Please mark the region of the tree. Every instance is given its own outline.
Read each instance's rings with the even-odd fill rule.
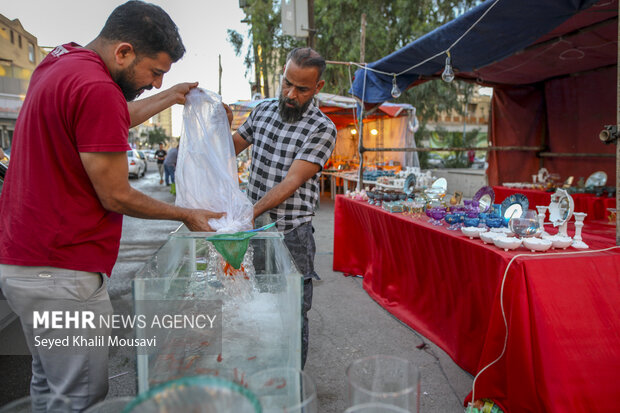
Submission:
[[[291,37],[282,35],[281,24],[280,3],[272,0],[250,0],[244,9],[246,20],[250,25],[250,44],[246,45],[246,52],[244,60],[247,69],[246,74],[254,66],[254,81],[253,92],[259,92],[266,96],[270,96],[269,74],[278,73],[283,66],[287,51],[294,47],[301,46],[302,42]],[[234,30],[228,30],[228,41],[233,45],[236,54],[240,56],[243,52],[244,44],[242,35]]]
[[[161,127],[159,126],[155,126],[154,128],[148,131],[148,142],[151,147],[162,142],[164,142],[170,139],[166,134],[165,130]]]
[[[360,28],[361,14],[366,13],[367,18],[365,53],[367,62],[374,61],[400,48],[463,13],[482,1],[476,0],[315,0],[316,49],[328,60],[348,62],[358,62],[360,57]],[[251,42],[248,46],[245,62],[249,70],[253,63],[264,73],[278,73],[282,68],[287,51],[293,47],[305,45],[304,41],[281,35],[280,4],[272,0],[249,0],[250,6],[243,9],[250,24]],[[463,115],[465,108],[463,94],[471,94],[472,85],[456,81],[449,84],[442,81],[430,81],[405,91],[395,102],[414,104],[421,127],[416,135],[416,141],[418,145],[429,137],[424,125],[436,118],[441,112],[454,110]],[[323,91],[348,96],[354,67],[339,65],[328,65],[324,74],[326,82]],[[229,40],[239,56],[243,49],[242,35],[229,30]],[[428,154],[422,151],[419,156],[422,165]],[[256,58],[256,50],[260,44],[262,60]]]

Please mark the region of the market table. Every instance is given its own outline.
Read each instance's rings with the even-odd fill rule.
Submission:
[[[607,219],[608,213],[607,208],[616,208],[616,202],[614,197],[603,196],[599,197],[590,193],[576,193],[571,195],[575,203],[575,212],[583,212],[587,213],[586,222],[594,220],[603,220]],[[499,203],[512,194],[520,193],[526,196],[530,203],[530,209],[535,209],[535,206],[546,206],[550,204],[550,198],[553,192],[548,192],[541,190],[514,188],[510,188],[502,186],[492,186],[495,193],[495,202]]]
[[[514,259],[508,270],[503,290],[503,305],[508,323],[508,333],[505,354],[477,378],[474,398],[491,398],[508,412],[564,412],[617,411],[620,391],[620,305],[620,249],[614,247],[614,225],[585,225],[583,239],[592,248],[584,253],[570,248],[560,254],[556,252],[530,253],[523,248],[506,252],[477,239],[471,240],[460,233],[426,223],[426,217],[417,219],[403,214],[393,214],[364,202],[338,196],[335,203],[334,271],[364,276],[363,285],[368,294],[391,313],[444,349],[457,364],[474,375],[501,355],[506,335],[500,302],[504,274],[509,263]],[[615,249],[598,252],[591,251],[610,247]]]

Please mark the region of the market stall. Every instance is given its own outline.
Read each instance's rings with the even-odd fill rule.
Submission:
[[[586,176],[601,170],[611,177],[610,183],[619,186],[617,166],[620,161],[616,145],[603,143],[598,134],[608,125],[617,125],[617,60],[618,0],[547,1],[533,0],[487,0],[458,18],[385,57],[357,70],[351,92],[369,105],[392,99],[391,91],[395,85],[403,90],[429,80],[443,78],[449,81],[456,78],[494,87],[489,130],[488,182],[493,185],[509,182],[528,182],[542,166],[564,178]]]
[[[328,184],[333,198],[337,192],[345,192],[350,182],[356,185],[357,177],[344,174],[349,171],[357,171],[359,163],[358,149],[359,137],[356,118],[358,110],[355,99],[321,92],[316,95],[316,101],[320,110],[330,118],[337,128],[337,136],[335,148],[323,171],[322,188]],[[414,107],[408,104],[383,103],[364,118],[364,127],[368,134],[364,143],[370,147],[396,147],[415,146],[414,134],[417,127]],[[374,152],[365,158],[365,165],[369,171],[389,171],[392,176],[404,168],[419,166],[416,154],[401,152]],[[239,101],[231,105],[234,115],[232,127],[233,131],[240,127],[253,109],[264,100],[256,100],[248,102]],[[244,172],[247,168],[244,157],[240,163],[240,175],[245,178]],[[365,182],[369,185],[377,184],[375,173]]]
[[[475,384],[475,399],[488,398],[500,404],[505,411],[588,412],[592,410],[610,412],[617,408],[618,387],[616,377],[620,367],[620,339],[617,333],[620,326],[617,308],[620,296],[617,286],[620,281],[620,249],[594,252],[614,245],[614,226],[585,224],[582,237],[591,248],[583,253],[573,248],[532,254],[522,247],[510,252],[447,229],[447,225],[435,226],[427,222],[428,218],[388,212],[378,206],[338,196],[335,203],[334,270],[364,277],[363,285],[368,294],[391,313],[444,349],[457,364],[474,375],[495,360],[500,359],[480,375]],[[508,332],[501,312],[506,314]],[[558,231],[547,225],[548,232]]]

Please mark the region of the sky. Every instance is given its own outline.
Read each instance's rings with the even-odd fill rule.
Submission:
[[[181,82],[198,81],[199,87],[218,92],[218,55],[221,55],[223,71],[222,78],[222,96],[225,103],[250,99],[249,79],[245,74],[246,69],[243,63],[244,50],[241,57],[235,56],[233,47],[227,40],[227,29],[233,29],[246,36],[249,25],[239,22],[245,17],[236,0],[149,0],[163,8],[177,25],[187,51],[184,57],[172,66],[171,70],[164,76],[162,90]],[[39,46],[54,46],[73,41],[83,46],[96,37],[113,9],[125,1],[119,0],[3,0],[0,6],[0,13],[11,20],[18,18],[25,30],[37,37]],[[180,135],[182,106],[176,104],[173,108],[173,135]],[[158,91],[146,91],[141,97],[147,97]]]

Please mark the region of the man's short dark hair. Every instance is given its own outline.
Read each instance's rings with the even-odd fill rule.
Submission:
[[[318,79],[320,79],[325,69],[326,65],[324,58],[317,52],[311,48],[305,47],[307,48],[296,48],[290,51],[287,57],[286,62],[292,61],[300,67],[313,67],[317,68],[318,72]]]
[[[161,52],[166,52],[175,63],[185,54],[185,48],[180,37],[177,26],[163,9],[156,5],[136,0],[131,0],[115,9],[108,18],[98,37],[111,41],[129,42],[133,47],[137,56],[142,55],[153,57]]]

